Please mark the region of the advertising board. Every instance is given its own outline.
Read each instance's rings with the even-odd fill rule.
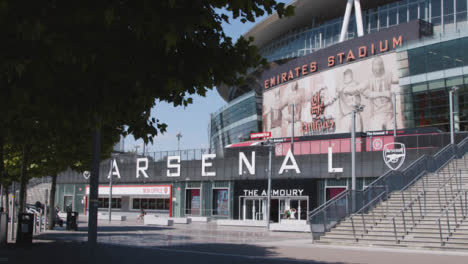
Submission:
[[[356,114],[356,132],[394,129],[392,93],[400,93],[401,89],[399,85],[396,53],[388,53],[384,55],[377,56],[311,75],[298,79],[265,91],[263,101],[263,131],[271,131],[272,138],[285,137],[290,137],[292,133],[292,122],[294,122],[294,136],[304,136],[351,132],[352,122],[351,116],[353,105],[360,104],[364,106],[363,112]],[[401,112],[402,98],[398,96],[396,101],[397,123],[397,128],[403,128],[403,121]],[[294,121],[292,119],[294,110]]]

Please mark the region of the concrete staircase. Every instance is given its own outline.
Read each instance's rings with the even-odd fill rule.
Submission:
[[[323,244],[371,245],[378,246],[405,247],[417,247],[460,250],[468,250],[468,219],[464,218],[468,215],[467,199],[468,183],[468,156],[464,158],[453,160],[437,173],[430,173],[422,177],[406,190],[392,192],[388,200],[380,202],[366,212],[352,215],[344,220],[315,242]],[[440,219],[440,226],[443,232],[440,232],[438,219],[446,208],[448,213]],[[448,230],[447,219],[450,226],[450,236]],[[441,234],[443,238],[441,243]]]

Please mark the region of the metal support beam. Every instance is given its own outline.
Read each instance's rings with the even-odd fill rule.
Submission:
[[[345,40],[347,31],[348,31],[349,22],[353,4],[353,0],[348,0],[345,13],[341,31],[340,38],[339,42],[343,42]]]
[[[361,7],[360,0],[354,0],[355,16],[357,28],[357,32],[359,37],[364,36],[363,24],[362,13]]]

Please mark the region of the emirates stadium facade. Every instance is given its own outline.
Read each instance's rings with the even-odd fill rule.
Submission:
[[[281,19],[276,15],[271,15],[254,26],[245,36],[254,38],[254,43],[268,63],[250,71],[244,85],[238,87],[218,86],[217,91],[227,101],[226,105],[210,116],[210,150],[187,150],[139,155],[121,153],[101,163],[99,197],[99,208],[105,212],[109,206],[109,191],[113,190],[111,205],[115,214],[134,218],[142,208],[149,214],[161,214],[173,217],[191,217],[194,222],[217,218],[218,224],[265,226],[267,221],[274,223],[277,229],[291,221],[297,221],[295,228],[307,231],[307,214],[347,189],[362,190],[384,174],[395,173],[402,176],[436,170],[440,167],[441,152],[465,140],[468,123],[468,35],[467,0],[404,0],[396,1],[374,0],[334,0],[320,1],[298,0],[290,3],[296,7],[295,16]],[[87,213],[89,174],[67,171],[59,174],[57,200],[61,209],[67,208]],[[272,138],[251,140],[251,133],[266,132]],[[113,177],[114,188],[109,187],[109,177]],[[454,133],[449,133],[452,117]],[[285,220],[287,211],[294,213]],[[271,175],[271,189],[267,182]]]

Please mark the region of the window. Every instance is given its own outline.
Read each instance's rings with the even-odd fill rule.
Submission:
[[[405,23],[408,21],[407,14],[407,6],[402,6],[404,7],[399,7],[398,12],[399,18],[399,22],[400,24]]]
[[[108,208],[109,206],[109,198],[98,198],[98,208]],[[121,198],[112,198],[112,208],[117,209],[121,209]]]
[[[191,215],[200,215],[201,211],[201,210],[200,189],[187,189],[186,192],[186,214]]]
[[[228,189],[214,189],[213,192],[213,215],[225,216],[229,216],[229,193]]]
[[[169,199],[165,198],[133,198],[133,205],[132,209],[138,209],[157,210],[169,210]]]
[[[440,25],[441,21],[441,0],[432,0],[431,5],[431,22],[435,25]]]

